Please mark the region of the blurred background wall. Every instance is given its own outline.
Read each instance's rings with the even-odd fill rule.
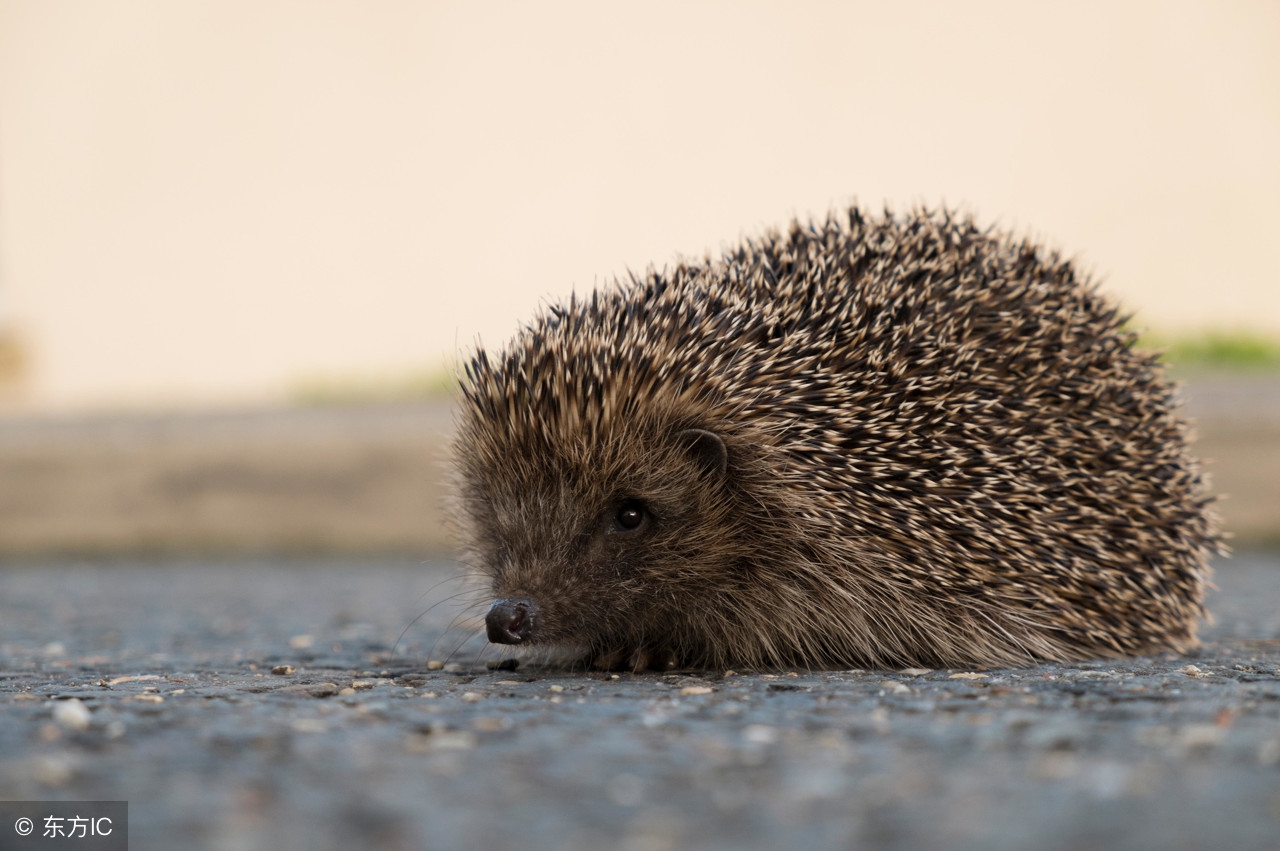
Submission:
[[[0,319],[25,346],[25,403],[42,408],[275,397],[316,376],[437,368],[476,337],[500,341],[547,296],[588,288],[626,269],[710,249],[794,215],[821,214],[855,196],[865,204],[960,203],[986,220],[1041,235],[1084,259],[1149,325],[1165,331],[1212,325],[1280,330],[1280,5],[1274,2],[888,3],[767,2],[553,3],[314,2],[310,0],[0,0]]]
[[[167,510],[214,526],[200,541],[260,542],[227,517],[270,514],[268,493],[323,493],[286,472],[208,454],[212,431],[148,418],[147,411],[286,403],[334,387],[425,387],[477,338],[497,344],[546,299],[590,288],[630,269],[719,248],[743,234],[846,204],[959,204],[983,220],[1047,239],[1095,270],[1146,326],[1170,338],[1211,330],[1268,340],[1280,332],[1280,4],[1273,2],[769,2],[541,3],[325,2],[321,0],[0,0],[0,406],[11,418],[0,434],[0,534],[30,542],[55,505],[80,505],[50,537],[93,549],[89,505],[116,506],[97,521],[108,538],[143,515],[99,463],[133,471],[162,444],[200,446],[201,459],[177,455],[153,483]],[[412,442],[416,428],[300,418],[318,453],[298,459],[295,473],[324,469],[351,434],[377,433]],[[134,425],[65,430],[36,418],[142,410]],[[157,521],[117,546],[163,545],[169,526]],[[217,440],[263,440],[260,427],[232,418]],[[326,546],[324,519],[280,539]],[[261,501],[237,516],[221,487],[253,491]],[[338,487],[333,510],[359,500]],[[98,461],[68,454],[106,446]],[[435,504],[424,490],[406,504]]]

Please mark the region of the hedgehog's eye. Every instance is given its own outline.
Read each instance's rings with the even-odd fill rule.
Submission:
[[[637,500],[627,500],[620,505],[615,515],[613,525],[614,531],[621,532],[633,532],[641,528],[645,525],[649,515],[647,510],[643,503]]]

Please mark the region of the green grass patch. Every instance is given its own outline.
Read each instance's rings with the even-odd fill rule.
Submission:
[[[1209,329],[1201,332],[1170,335],[1147,331],[1141,332],[1137,344],[1142,348],[1162,351],[1162,359],[1173,371],[1184,373],[1209,372],[1255,372],[1280,371],[1280,337],[1250,330]]]

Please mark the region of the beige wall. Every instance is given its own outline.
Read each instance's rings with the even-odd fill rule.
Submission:
[[[1215,325],[1280,330],[1280,7],[1276,2],[1028,3],[461,3],[124,0],[0,0],[0,323],[19,329],[32,353],[26,402],[37,407],[244,398],[281,393],[303,377],[428,368],[477,336],[496,343],[545,298],[588,287],[626,269],[710,248],[797,214],[819,213],[854,196],[868,203],[961,202],[984,219],[1041,234],[1084,259],[1149,323],[1168,330]]]

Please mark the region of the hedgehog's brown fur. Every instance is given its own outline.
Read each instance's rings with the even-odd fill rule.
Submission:
[[[472,564],[491,578],[494,597],[535,601],[537,624],[527,643],[571,646],[603,667],[953,666],[1021,664],[1194,648],[1210,552],[1219,542],[1210,501],[1156,355],[1137,351],[1116,310],[1068,261],[1029,242],[994,234],[946,211],[870,218],[855,208],[843,216],[750,240],[716,260],[683,264],[545,311],[496,357],[478,350],[460,379],[465,400],[456,441],[460,515]],[[618,506],[640,507],[644,525],[631,534],[622,529]]]

